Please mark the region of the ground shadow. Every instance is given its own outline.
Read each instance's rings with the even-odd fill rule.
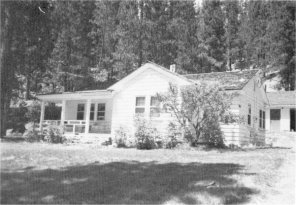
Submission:
[[[140,204],[158,204],[166,202],[173,198],[179,203],[193,204],[204,203],[199,196],[218,199],[220,203],[228,204],[233,203],[237,204],[247,202],[251,195],[257,193],[257,191],[243,186],[239,186],[235,180],[231,178],[231,175],[238,174],[243,167],[236,164],[215,163],[217,164],[203,163],[186,163],[188,164],[174,163],[161,164],[154,162],[146,162],[128,161],[126,162],[114,162],[105,164],[95,163],[83,166],[77,166],[69,167],[59,170],[35,170],[31,167],[21,170],[21,172],[10,172],[3,170],[1,174],[1,203],[23,203],[27,204],[32,203],[93,203],[120,204],[125,203]]]

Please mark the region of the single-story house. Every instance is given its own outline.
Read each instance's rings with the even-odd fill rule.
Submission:
[[[264,130],[270,125],[266,121],[269,114],[269,102],[261,80],[262,74],[261,70],[250,70],[181,75],[175,72],[174,66],[168,69],[154,63],[148,62],[121,80],[104,90],[94,90],[70,92],[66,92],[58,94],[49,94],[36,96],[41,100],[41,113],[40,122],[41,128],[47,124],[55,124],[64,125],[66,134],[78,134],[82,137],[86,135],[97,137],[113,137],[116,130],[121,127],[125,127],[132,132],[134,131],[134,118],[136,114],[140,113],[147,119],[151,120],[152,124],[162,133],[164,133],[171,118],[171,114],[160,112],[159,105],[157,101],[156,94],[160,92],[166,92],[170,82],[178,86],[190,85],[202,80],[208,82],[220,82],[227,92],[236,92],[239,94],[234,100],[231,108],[234,113],[245,117],[245,123],[221,124],[225,137],[226,144],[234,144],[240,146],[247,145],[251,143],[264,144]],[[61,105],[61,116],[59,120],[50,120],[44,119],[44,113],[45,107],[47,102],[58,103]],[[251,134],[255,129],[260,134],[254,139]]]

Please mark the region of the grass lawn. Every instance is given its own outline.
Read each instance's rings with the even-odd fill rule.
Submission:
[[[104,148],[100,148],[93,146],[71,146],[21,142],[17,143],[1,142],[1,203],[22,203],[26,204],[35,203],[106,203],[119,204],[125,203],[141,204],[145,203],[154,204],[233,204],[295,204],[295,154],[294,149],[261,149],[245,151],[222,151],[170,150],[147,150]]]

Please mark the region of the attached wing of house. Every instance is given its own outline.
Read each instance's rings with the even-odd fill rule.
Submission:
[[[295,118],[296,110],[296,92],[294,91],[282,91],[278,92],[273,92],[267,93],[270,105],[267,110],[268,115],[267,126],[268,130],[277,132],[282,131],[296,131],[296,122]]]
[[[39,95],[38,97],[42,102],[42,108],[40,124],[61,124],[65,126],[67,133],[78,134],[93,134],[97,137],[100,137],[102,133],[112,136],[118,128],[124,127],[132,133],[134,130],[134,118],[135,114],[140,114],[151,121],[161,133],[165,133],[168,124],[171,118],[171,114],[167,113],[159,113],[158,104],[155,95],[160,92],[167,92],[169,83],[173,83],[178,86],[189,85],[201,80],[208,82],[220,82],[226,90],[238,92],[240,95],[234,99],[232,107],[233,112],[245,117],[245,124],[240,124],[222,125],[223,130],[227,141],[232,144],[243,145],[250,143],[251,139],[250,136],[253,130],[257,130],[261,132],[265,131],[265,122],[266,110],[269,104],[264,90],[260,80],[260,70],[251,70],[202,74],[180,75],[154,63],[147,63],[142,66],[124,78],[108,88],[104,90],[94,90],[75,92],[68,92],[59,94]],[[62,106],[60,119],[56,120],[49,120],[45,118],[44,108],[47,102],[53,102],[58,103]],[[265,137],[257,138],[258,143],[263,143]]]

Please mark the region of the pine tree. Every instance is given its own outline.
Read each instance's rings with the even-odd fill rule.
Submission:
[[[56,26],[53,30],[53,33],[56,37],[55,45],[50,60],[50,64],[54,78],[52,79],[58,79],[58,82],[53,82],[54,84],[59,83],[63,86],[65,91],[70,91],[86,89],[90,89],[92,80],[88,71],[92,64],[92,60],[90,55],[91,47],[91,40],[88,35],[92,28],[90,21],[92,14],[93,7],[93,2],[75,1],[77,2],[55,2],[55,10],[53,13],[53,20]]]
[[[225,40],[226,52],[227,68],[228,70],[232,70],[232,64],[234,64],[239,60],[240,40],[238,35],[238,31],[240,24],[239,18],[240,10],[239,2],[237,1],[227,1],[223,2],[223,9],[225,13]]]
[[[202,58],[202,66],[203,72],[220,71],[225,70],[225,36],[224,19],[224,15],[222,9],[222,3],[219,1],[203,1],[202,7],[199,13],[199,17],[200,19],[198,32],[201,32],[198,34],[200,41],[201,45],[199,46],[202,51],[200,58]]]

